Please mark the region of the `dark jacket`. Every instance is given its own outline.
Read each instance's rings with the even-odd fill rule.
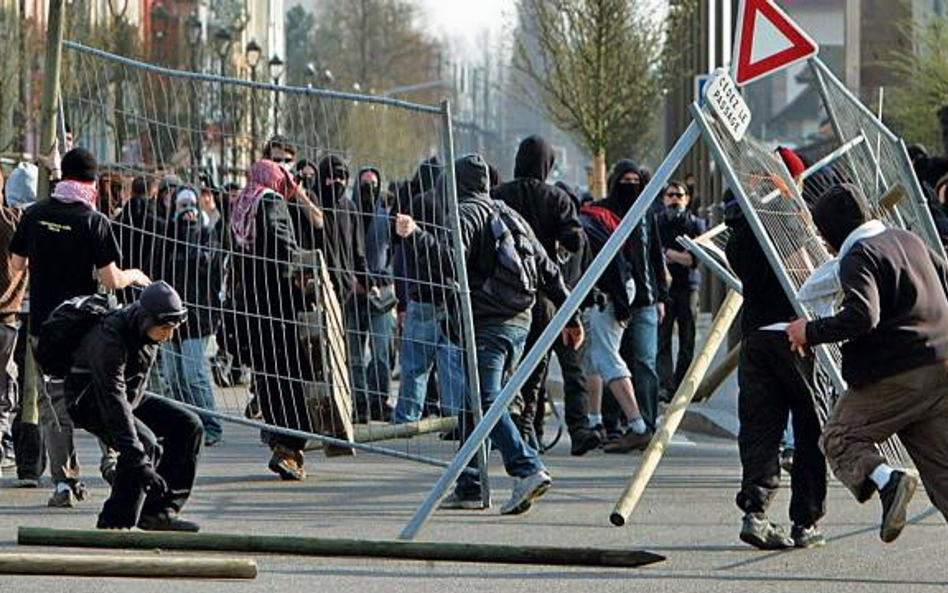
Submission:
[[[410,215],[426,233],[439,243],[450,245],[451,238],[447,217],[447,208],[443,192],[437,190],[442,168],[440,161],[433,157],[422,163],[412,180],[400,187],[395,196],[395,209],[400,213]],[[453,266],[449,251],[418,249],[413,242],[402,241],[392,232],[393,239],[402,252],[407,288],[407,296],[413,301],[427,303],[442,303],[445,299],[445,287],[450,285]]]
[[[496,188],[492,193],[492,197],[503,201],[526,219],[549,256],[556,257],[558,245],[573,254],[581,249],[583,239],[582,227],[578,219],[577,211],[569,195],[558,187],[545,182],[555,162],[555,157],[552,147],[540,136],[531,136],[521,142],[516,158],[515,179]]]
[[[653,212],[650,208],[645,214],[642,220],[634,229],[628,241],[629,256],[636,283],[636,293],[632,308],[640,308],[667,301],[668,295],[668,286],[665,270],[665,260],[660,240],[658,226]],[[609,186],[609,196],[601,201],[601,205],[608,208],[622,219],[638,198],[638,194],[630,201],[618,191],[619,180],[627,173],[631,171],[641,174],[640,169],[633,161],[625,159],[617,162],[611,172]]]
[[[812,345],[842,341],[842,371],[844,379],[852,386],[859,387],[913,369],[948,360],[948,269],[944,260],[933,252],[913,233],[899,229],[889,229],[876,236],[859,241],[840,261],[840,279],[845,296],[838,313],[832,317],[819,319],[807,324],[806,339]]]
[[[129,460],[133,465],[145,457],[146,452],[138,436],[132,412],[140,401],[144,392],[147,378],[158,352],[158,345],[147,338],[146,315],[137,301],[108,315],[86,335],[75,352],[73,363],[76,370],[66,379],[67,395],[71,398],[94,398],[101,415],[101,419],[111,438],[110,446],[114,447],[125,460]]]
[[[369,286],[391,286],[394,281],[394,252],[392,244],[390,196],[381,189],[381,172],[377,169],[370,166],[360,169],[356,179],[361,179],[362,173],[368,171],[374,172],[380,181],[378,193],[369,199],[361,195],[361,188],[356,189],[360,192],[358,224],[364,236],[364,246],[367,271],[369,275]]]
[[[493,298],[485,292],[483,286],[492,273],[496,264],[497,245],[490,223],[494,205],[489,193],[489,178],[487,165],[479,155],[469,155],[456,160],[455,171],[462,241],[465,253],[474,320],[476,327],[510,322],[529,329],[531,318],[530,308],[512,317],[505,307],[499,307]],[[538,257],[539,287],[555,305],[560,306],[569,295],[558,268],[548,256],[536,237],[532,237]],[[420,228],[405,240],[413,251],[441,252],[442,260],[450,261],[451,244]],[[454,274],[450,267],[447,271]]]
[[[632,302],[629,298],[627,286],[634,277],[634,270],[630,258],[631,254],[628,241],[606,267],[596,284],[596,291],[608,297],[613,304],[616,319],[624,321],[630,319]],[[590,261],[596,257],[615,230],[621,220],[616,214],[607,208],[591,202],[582,207],[580,216],[588,241]],[[587,299],[588,304],[597,303],[600,299],[595,293],[591,299]]]
[[[726,248],[726,255],[731,267],[743,284],[742,330],[745,334],[771,324],[790,321],[797,316],[794,309],[751,228],[741,214],[728,221],[728,226],[732,229]]]
[[[317,232],[315,248],[323,250],[332,275],[335,289],[340,302],[346,302],[357,290],[357,285],[361,284],[363,289],[367,289],[369,284],[364,247],[364,236],[359,223],[359,209],[355,202],[344,193],[344,188],[328,188],[322,181],[328,178],[334,170],[343,169],[348,178],[348,168],[342,160],[334,156],[328,156],[320,161],[317,174],[317,186],[324,215],[324,225],[321,232]]]
[[[181,218],[173,221],[169,229],[170,247],[162,278],[177,289],[188,308],[188,320],[175,335],[175,339],[195,339],[204,338],[214,334],[218,326],[222,304],[220,298],[222,283],[222,252],[216,245],[214,230],[202,228],[200,221],[187,222]]]
[[[663,249],[670,249],[677,252],[686,252],[685,248],[680,245],[677,239],[682,236],[693,238],[703,234],[706,230],[706,224],[704,220],[696,216],[686,209],[680,216],[670,217],[666,210],[657,216],[660,241]],[[697,290],[701,279],[697,260],[693,258],[691,267],[668,261],[667,266],[672,278],[669,291],[673,293],[687,292]]]

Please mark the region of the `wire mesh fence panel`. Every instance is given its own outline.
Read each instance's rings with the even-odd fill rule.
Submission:
[[[800,300],[797,295],[804,283],[817,268],[833,259],[814,226],[805,197],[809,198],[805,179],[800,188],[791,177],[781,158],[772,150],[756,139],[748,135],[739,141],[734,139],[721,122],[711,114],[710,109],[694,107],[693,111],[720,165],[748,223],[755,235],[798,315],[812,319],[820,315],[811,304]],[[816,409],[823,419],[835,400],[835,396],[846,389],[841,373],[842,354],[837,344],[815,347],[817,358],[835,388],[814,392]],[[908,456],[894,437],[881,446],[883,453],[892,459],[904,462]]]
[[[820,60],[811,60],[810,64],[818,83],[826,112],[832,123],[838,147],[851,146],[822,174],[814,177],[814,194],[826,184],[842,180],[858,185],[875,209],[875,214],[887,225],[909,230],[920,236],[935,253],[945,254],[925,197],[914,173],[903,141],[887,128],[877,115],[864,106]]]
[[[457,250],[456,206],[443,188],[454,182],[441,166],[452,154],[448,109],[372,97],[272,85],[163,69],[67,42],[62,105],[79,143],[94,151],[107,170],[99,181],[99,209],[110,217],[123,255],[122,268],[141,268],[153,279],[164,279],[178,290],[190,312],[176,339],[163,346],[149,389],[201,410],[209,439],[221,434],[222,421],[249,423],[264,430],[271,446],[300,457],[309,440],[318,441],[328,455],[350,455],[360,449],[441,466],[453,455],[457,445],[439,434],[455,436],[461,409],[476,409],[473,338],[465,321],[471,307],[457,280],[466,272]],[[406,213],[452,249],[425,251],[393,232],[396,213]],[[136,300],[134,290],[117,295],[123,303]]]

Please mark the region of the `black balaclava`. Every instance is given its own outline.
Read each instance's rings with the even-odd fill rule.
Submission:
[[[551,145],[542,136],[534,135],[526,138],[520,143],[516,157],[514,174],[515,178],[529,178],[536,179],[542,182],[546,181],[555,164],[555,154]]]
[[[382,180],[380,171],[372,167],[367,167],[360,170],[357,177],[358,181],[359,205],[362,211],[368,213],[374,212],[375,208],[378,203],[381,192],[381,184]],[[362,180],[363,175],[368,172],[374,173],[377,179],[376,183],[367,182]]]
[[[812,212],[813,221],[823,237],[834,250],[838,253],[845,239],[858,227],[872,218],[870,207],[859,187],[848,183],[844,183],[835,186],[824,192],[817,202]]]
[[[317,171],[318,189],[321,199],[322,204],[326,206],[332,206],[345,195],[345,192],[348,185],[349,175],[349,170],[347,165],[343,159],[334,155],[329,155],[320,160]],[[342,178],[346,180],[341,183],[333,181],[330,185],[326,185],[325,181],[326,179]]]
[[[303,174],[304,169],[308,167],[312,168],[315,173],[318,169],[316,163],[306,159],[301,159],[294,165],[294,173],[297,179],[306,191],[315,191],[318,177],[318,173],[312,177],[305,177]]]
[[[609,194],[602,204],[620,216],[624,216],[632,206],[641,194],[644,184],[641,177],[642,173],[639,167],[633,160],[623,159],[615,163],[609,177]],[[620,183],[621,178],[629,172],[633,172],[640,176],[640,183]]]

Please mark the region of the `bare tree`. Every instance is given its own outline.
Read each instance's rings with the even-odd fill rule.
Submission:
[[[515,48],[514,66],[526,79],[538,95],[537,99],[553,122],[576,139],[593,157],[591,188],[595,196],[605,195],[607,158],[641,155],[650,147],[658,118],[666,56],[663,47],[664,34],[661,23],[649,13],[650,3],[642,0],[519,0],[520,29]]]

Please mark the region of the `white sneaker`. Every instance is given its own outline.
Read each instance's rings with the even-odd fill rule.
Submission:
[[[533,501],[544,495],[552,485],[552,478],[546,470],[541,470],[536,473],[523,478],[517,478],[512,493],[510,500],[501,507],[501,515],[517,515],[525,513],[531,508]]]

